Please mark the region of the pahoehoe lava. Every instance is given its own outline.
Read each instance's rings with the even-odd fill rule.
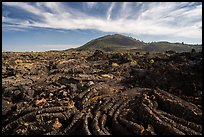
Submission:
[[[197,95],[191,94],[184,88],[183,92],[180,85],[172,84],[175,88],[181,90],[182,95],[175,93],[167,88],[159,84],[152,84],[154,81],[146,77],[154,75],[157,80],[159,73],[164,75],[160,78],[170,75],[166,72],[157,72],[151,68],[155,66],[159,68],[160,64],[156,64],[160,57],[154,57],[155,64],[149,64],[148,60],[145,65],[144,58],[139,59],[139,56],[133,55],[130,60],[129,54],[122,54],[114,55],[97,51],[93,55],[86,58],[82,61],[76,62],[61,62],[57,64],[49,62],[46,72],[48,73],[47,77],[36,79],[30,78],[32,84],[28,83],[20,86],[19,85],[11,87],[5,84],[2,86],[3,104],[8,107],[3,107],[4,111],[2,123],[2,135],[16,134],[21,135],[112,135],[202,135],[202,108],[201,99],[196,103],[195,98],[190,101],[187,99]],[[199,64],[200,52],[195,55],[187,54],[195,60],[195,66]],[[174,53],[164,61],[172,62],[171,57],[180,58],[179,54]],[[173,69],[177,69],[165,66],[173,76]],[[196,80],[197,90],[203,87]],[[130,65],[135,57],[138,64]],[[115,77],[121,69],[124,71],[117,78]],[[113,62],[117,63],[118,67],[110,66]],[[3,78],[8,78],[12,74],[8,73]],[[65,68],[75,68],[66,71]],[[175,59],[178,64],[182,62]],[[178,72],[176,75],[184,76]],[[22,72],[25,77],[27,72]],[[186,79],[188,83],[191,80]],[[87,67],[92,65],[92,68]],[[126,74],[127,71],[131,73]],[[33,94],[29,95],[31,91]]]

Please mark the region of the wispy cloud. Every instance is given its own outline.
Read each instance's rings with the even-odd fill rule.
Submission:
[[[4,2],[3,5],[18,8],[35,15],[39,17],[42,21],[31,20],[11,18],[6,16],[2,16],[2,23],[11,23],[10,27],[22,28],[39,27],[43,28],[60,29],[68,30],[73,29],[92,29],[107,32],[123,33],[135,35],[171,35],[174,37],[178,37],[193,38],[202,39],[202,4],[191,6],[195,3],[180,2],[168,3],[164,2],[160,3],[156,2],[144,3],[121,3],[117,4],[113,2],[107,8],[106,18],[98,16],[97,17],[82,11],[66,6],[62,3],[43,2],[31,4],[30,3],[12,2]],[[97,3],[88,2],[90,3],[86,3],[89,8],[93,8]],[[2,29],[8,29],[10,25],[2,25]],[[117,16],[117,18],[112,18],[113,16]],[[117,7],[118,5],[122,8]]]
[[[87,4],[88,8],[92,8],[96,6],[97,4],[97,2],[86,2],[86,6]]]
[[[110,20],[113,8],[114,8],[115,4],[115,2],[112,2],[109,8],[108,7],[107,16],[107,20]]]
[[[27,3],[23,2],[3,2],[3,4],[7,6],[16,7],[24,10],[31,13],[38,15],[42,15],[42,13],[40,9]]]

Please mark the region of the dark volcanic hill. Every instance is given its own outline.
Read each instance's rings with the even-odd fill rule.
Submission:
[[[158,42],[145,43],[145,42],[138,40],[134,38],[118,34],[115,34],[111,35],[107,35],[90,41],[82,46],[78,48],[75,49],[79,51],[86,50],[94,50],[113,51],[119,51],[133,49],[140,51],[145,51],[152,52],[150,51],[157,52],[164,52],[170,50],[172,50],[178,52],[188,52],[194,49],[197,51],[201,51],[202,49],[202,45],[192,45],[181,43],[171,43],[166,41]]]
[[[149,43],[140,50],[145,51],[152,52],[150,51],[161,52],[172,50],[178,52],[189,52],[193,49],[195,49],[197,51],[201,51],[202,49],[202,45],[192,45],[188,44],[176,43],[172,43],[164,41],[160,42],[153,42]]]
[[[137,40],[131,37],[126,36],[118,34],[112,34],[114,35],[109,35],[105,36],[92,40],[89,42],[78,48],[76,49],[79,50],[94,50],[98,49],[108,51],[113,51],[117,49],[117,50],[120,49],[129,48],[139,46],[144,46],[145,44],[144,42]]]

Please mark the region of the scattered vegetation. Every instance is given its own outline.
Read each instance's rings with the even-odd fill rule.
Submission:
[[[150,64],[153,64],[154,63],[154,59],[150,59]]]
[[[31,55],[33,59],[35,59],[40,55],[36,52],[33,52]]]
[[[22,64],[23,61],[18,59],[16,60],[15,61],[15,65],[18,65]]]
[[[112,63],[111,67],[112,66],[113,67],[117,67],[120,66],[116,63]]]
[[[136,60],[132,60],[131,63],[131,65],[137,65],[137,61]]]

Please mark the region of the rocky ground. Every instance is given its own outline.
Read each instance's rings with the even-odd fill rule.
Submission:
[[[66,134],[73,135],[95,135],[108,135],[112,134],[137,135],[202,135],[202,52],[192,52],[176,53],[172,51],[161,53],[154,53],[130,51],[128,52],[104,52],[97,50],[94,52],[83,51],[39,52],[3,52],[2,59],[2,134],[36,135],[40,134],[53,135],[62,135]]]

